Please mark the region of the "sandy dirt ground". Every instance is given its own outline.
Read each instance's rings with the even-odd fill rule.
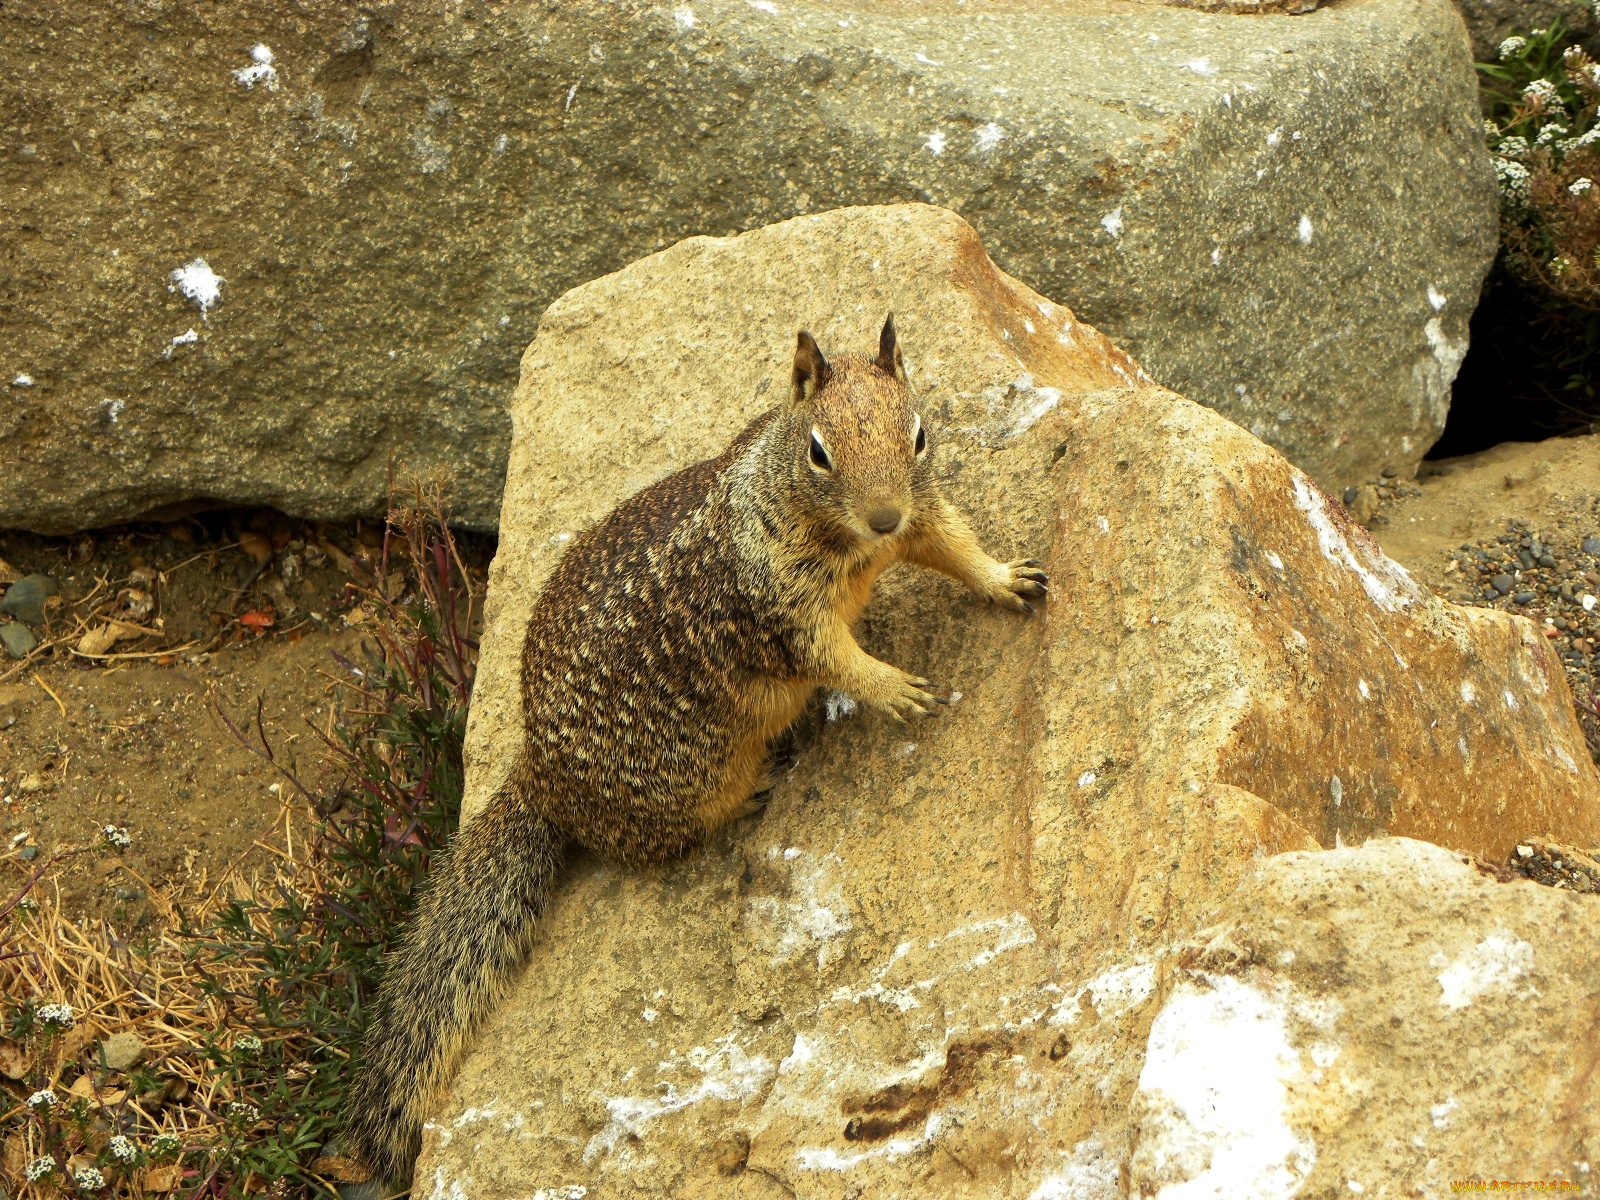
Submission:
[[[31,663],[0,654],[0,856],[24,867],[60,845],[92,840],[106,824],[126,828],[133,843],[126,856],[71,863],[56,878],[65,911],[75,916],[98,916],[137,933],[154,916],[147,889],[222,878],[280,816],[278,772],[239,742],[218,715],[254,725],[258,702],[266,734],[285,759],[297,761],[309,783],[318,779],[324,755],[317,730],[327,731],[344,669],[333,655],[360,663],[372,605],[349,582],[381,554],[381,528],[370,523],[333,526],[301,522],[270,512],[207,514],[174,524],[135,526],[67,539],[0,533],[0,569],[11,575],[49,574],[60,586],[39,638],[64,642]],[[139,657],[84,658],[70,651],[108,618],[155,632],[115,643],[108,652]],[[468,558],[481,573],[493,544],[468,544]],[[397,557],[390,570],[391,592],[404,584]]]

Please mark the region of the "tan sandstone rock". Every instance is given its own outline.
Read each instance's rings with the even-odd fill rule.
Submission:
[[[1159,1141],[1184,1136],[1182,1121],[1147,1095],[1128,1124],[1158,1006],[1203,985],[1174,973],[1172,952],[1212,920],[1259,858],[1397,833],[1499,858],[1525,833],[1583,846],[1600,841],[1600,780],[1584,751],[1562,675],[1527,621],[1443,605],[1412,583],[1303,473],[1217,414],[1156,387],[1108,340],[995,268],[965,221],[937,208],[842,209],[727,239],[693,239],[562,297],[525,356],[485,648],[469,735],[471,811],[498,779],[516,745],[516,651],[531,595],[568,538],[625,494],[724,445],[744,421],[782,396],[794,328],[808,325],[828,352],[864,347],[892,307],[950,492],[996,555],[1045,557],[1056,583],[1047,612],[1029,621],[978,606],[949,581],[904,567],[887,574],[858,631],[866,649],[962,693],[945,717],[908,728],[819,705],[797,762],[762,815],[731,827],[685,861],[651,874],[624,873],[577,855],[524,980],[490,1027],[429,1134],[417,1180],[421,1196],[499,1197],[583,1187],[589,1197],[1112,1197],[1125,1177],[1170,1182],[1199,1161],[1166,1162]],[[1468,952],[1469,913],[1443,902],[1411,919],[1433,923],[1441,954]],[[1374,1024],[1345,1024],[1346,1063],[1375,1060]],[[1455,869],[1423,853],[1418,872]]]

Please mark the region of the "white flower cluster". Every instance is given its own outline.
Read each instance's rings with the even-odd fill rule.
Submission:
[[[128,849],[131,845],[131,838],[126,829],[108,824],[103,828],[102,833],[105,840],[110,846],[120,851]]]
[[[262,1040],[254,1034],[244,1034],[237,1037],[234,1042],[234,1049],[239,1052],[254,1054],[262,1049]]]
[[[54,1157],[50,1155],[42,1155],[30,1161],[25,1169],[26,1179],[31,1182],[36,1182],[46,1178],[56,1169],[57,1163]]]
[[[159,1156],[176,1153],[181,1147],[182,1143],[177,1135],[170,1133],[163,1133],[158,1135],[152,1140],[151,1147],[152,1153]]]
[[[1570,149],[1582,149],[1600,142],[1600,125],[1597,125],[1572,141]]]
[[[55,1106],[58,1102],[57,1096],[51,1088],[45,1088],[35,1092],[28,1097],[26,1103],[30,1109],[43,1109]]]
[[[78,1168],[74,1173],[74,1179],[78,1187],[86,1191],[98,1190],[106,1187],[106,1181],[102,1172],[97,1168],[91,1166]]]
[[[253,1122],[260,1118],[260,1110],[254,1105],[243,1102],[233,1102],[228,1107],[228,1115],[246,1121]]]
[[[1522,95],[1525,100],[1531,103],[1546,105],[1559,103],[1559,96],[1555,86],[1550,80],[1540,78],[1532,80],[1524,87]]]
[[[138,1150],[134,1142],[124,1135],[119,1134],[111,1137],[107,1144],[107,1149],[112,1156],[120,1161],[130,1162],[137,1158]]]
[[[1502,197],[1508,201],[1519,202],[1527,199],[1529,171],[1523,164],[1501,157],[1496,157],[1492,161]]]
[[[1550,260],[1549,269],[1552,276],[1559,278],[1568,273],[1572,266],[1571,260],[1564,256],[1555,256]]]
[[[1580,177],[1572,182],[1568,187],[1569,193],[1574,196],[1582,196],[1593,188],[1594,184],[1592,180],[1586,177]]]
[[[1502,139],[1495,148],[1500,155],[1507,156],[1515,156],[1519,157],[1528,153],[1530,149],[1527,139],[1521,136],[1513,135]]]
[[[1550,146],[1569,132],[1567,127],[1555,122],[1549,122],[1540,127],[1535,139],[1535,144],[1539,146]]]
[[[57,1025],[63,1028],[71,1028],[75,1023],[76,1018],[74,1011],[70,1005],[62,1003],[51,1003],[40,1006],[35,1012],[35,1018],[43,1023]]]
[[[1505,39],[1499,46],[1498,57],[1503,60],[1519,55],[1527,49],[1528,45],[1527,39],[1521,36],[1512,36]]]

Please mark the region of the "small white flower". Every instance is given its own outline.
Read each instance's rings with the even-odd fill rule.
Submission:
[[[1512,36],[1505,39],[1499,46],[1498,56],[1502,60],[1508,59],[1525,51],[1528,45],[1527,39],[1520,36]]]
[[[1530,148],[1529,144],[1524,137],[1514,135],[1502,139],[1495,148],[1498,154],[1509,156],[1518,156],[1527,154]]]
[[[1556,256],[1549,262],[1549,269],[1552,275],[1558,278],[1565,275],[1572,267],[1571,260],[1564,256]]]
[[[136,1158],[138,1153],[136,1145],[126,1136],[120,1134],[112,1136],[107,1145],[107,1149],[114,1158],[124,1162],[132,1161]]]
[[[170,1133],[163,1133],[158,1135],[152,1140],[151,1147],[152,1153],[159,1156],[176,1153],[180,1149],[182,1144],[177,1135]]]
[[[1559,102],[1559,96],[1553,83],[1543,78],[1533,80],[1524,87],[1522,94],[1523,98],[1528,102],[1540,105],[1551,105]]]
[[[1581,149],[1600,142],[1600,124],[1573,140],[1572,148]]]
[[[1523,164],[1508,159],[1497,157],[1491,160],[1502,197],[1509,201],[1525,201],[1528,191],[1529,171]]]
[[[1572,182],[1568,187],[1569,193],[1574,196],[1581,196],[1592,189],[1594,185],[1592,180],[1586,177],[1580,177]]]
[[[254,1034],[242,1034],[234,1040],[234,1047],[236,1051],[247,1053],[255,1053],[260,1051],[262,1047],[262,1040]]]
[[[52,1155],[44,1155],[31,1160],[25,1169],[25,1174],[28,1181],[36,1182],[46,1178],[56,1169],[57,1163]]]
[[[84,1190],[98,1190],[104,1188],[106,1184],[104,1176],[98,1168],[92,1167],[81,1167],[74,1172],[74,1179],[78,1187]]]
[[[1558,139],[1565,136],[1569,131],[1567,127],[1557,122],[1550,122],[1540,127],[1535,139],[1535,145],[1546,146],[1550,145]]]
[[[63,1003],[52,1003],[40,1006],[35,1013],[36,1018],[43,1023],[57,1025],[63,1028],[71,1028],[75,1023],[75,1013],[71,1006]]]
[[[112,847],[120,851],[128,849],[131,845],[131,838],[126,829],[108,824],[102,830],[103,839]]]
[[[256,1106],[243,1102],[234,1102],[229,1104],[228,1112],[230,1116],[246,1121],[253,1122],[259,1118],[260,1112]]]
[[[46,1088],[37,1091],[30,1095],[26,1102],[27,1106],[32,1109],[41,1109],[53,1107],[58,1103],[58,1098],[52,1089]]]

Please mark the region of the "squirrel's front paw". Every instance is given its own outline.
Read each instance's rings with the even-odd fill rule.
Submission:
[[[1026,559],[1003,564],[998,562],[993,565],[995,578],[988,592],[988,598],[993,602],[1016,611],[1032,613],[1036,610],[1029,600],[1042,599],[1047,595],[1049,579],[1038,560]]]
[[[885,712],[898,721],[904,722],[908,717],[932,716],[937,714],[937,706],[950,703],[932,693],[937,685],[930,681],[916,677],[892,667],[887,667],[874,682],[873,690],[860,698],[870,705]]]

